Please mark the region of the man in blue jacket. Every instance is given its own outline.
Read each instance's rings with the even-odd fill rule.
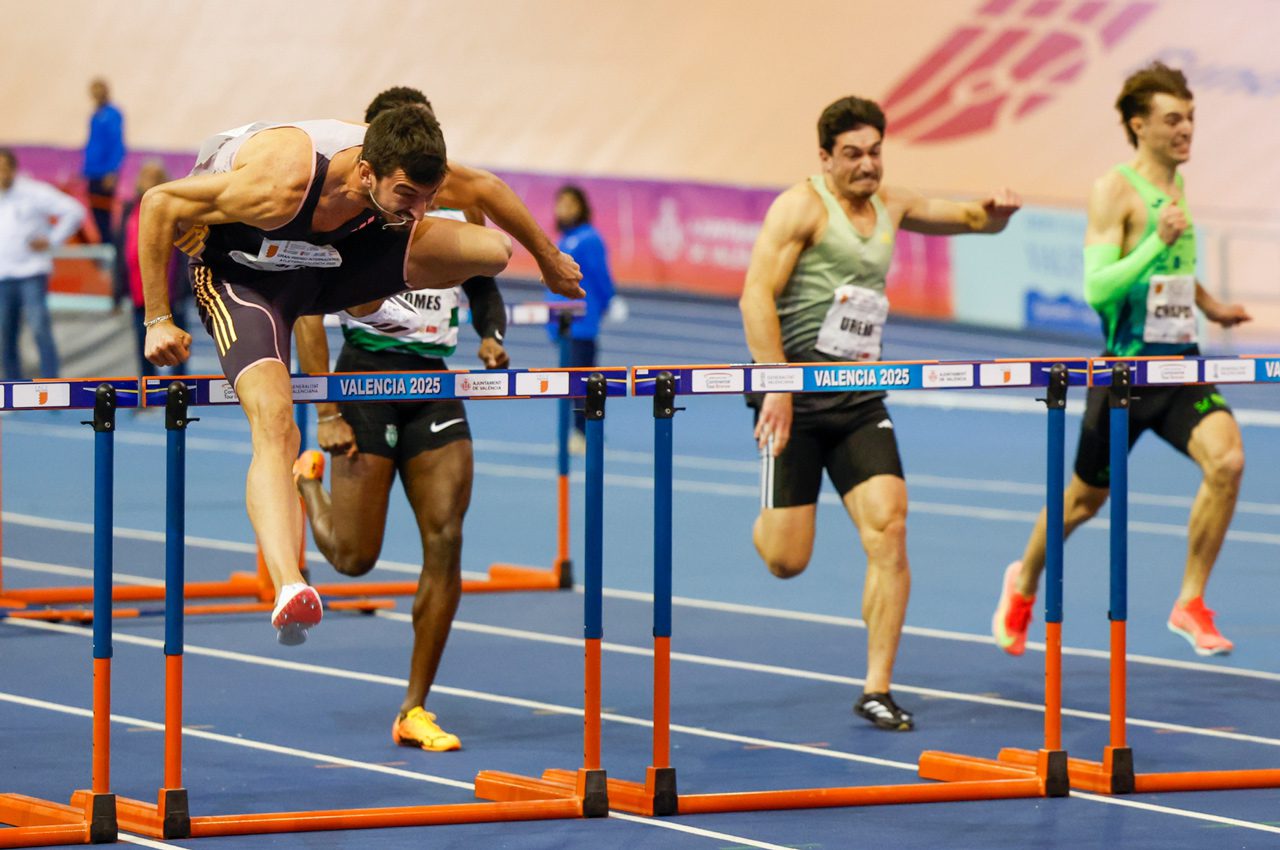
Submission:
[[[102,242],[111,243],[114,230],[111,225],[112,210],[119,172],[125,155],[122,112],[110,101],[108,85],[103,78],[95,78],[90,85],[90,95],[95,105],[90,121],[88,138],[84,151],[83,175],[88,183],[89,205]]]
[[[614,286],[607,262],[607,253],[601,234],[591,223],[591,208],[585,192],[576,185],[568,184],[558,189],[554,210],[557,227],[562,235],[557,248],[577,260],[582,272],[581,286],[585,291],[586,312],[572,321],[569,334],[570,356],[569,367],[589,367],[597,364],[597,341],[601,321],[614,295]],[[574,427],[570,434],[570,451],[576,455],[585,452],[585,418],[579,411],[575,416]],[[560,334],[558,316],[554,315],[547,327],[551,339],[558,343]],[[552,294],[549,300],[566,300],[560,296]]]

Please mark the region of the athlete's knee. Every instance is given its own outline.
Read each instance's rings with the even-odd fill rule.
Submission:
[[[787,579],[797,576],[806,569],[808,562],[808,556],[804,554],[782,552],[784,553],[770,553],[763,556],[764,561],[771,574],[778,578]]]
[[[343,575],[350,577],[362,577],[372,570],[378,559],[378,552],[361,551],[356,549],[339,549],[333,553],[332,564],[337,571]]]
[[[1243,448],[1238,443],[1223,448],[1212,453],[1207,460],[1204,467],[1204,478],[1207,485],[1218,489],[1237,489],[1244,471],[1245,460]]]
[[[775,533],[768,533],[763,513],[757,519],[753,527],[753,542],[758,553],[772,575],[781,578],[791,578],[803,572],[807,566],[811,553],[811,546],[797,546],[794,537]]]
[[[424,531],[424,546],[427,551],[439,556],[439,560],[447,562],[457,562],[462,546],[462,524],[460,519],[431,525]]]
[[[1069,528],[1073,528],[1089,520],[1099,512],[1107,500],[1110,489],[1091,487],[1078,482],[1068,487],[1064,496],[1065,522]]]

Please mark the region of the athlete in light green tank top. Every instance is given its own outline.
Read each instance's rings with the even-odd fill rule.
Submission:
[[[855,229],[820,175],[809,177],[809,183],[822,201],[827,215],[826,227],[818,242],[801,253],[786,285],[777,300],[777,311],[781,326],[783,346],[789,360],[820,359],[839,359],[833,354],[818,352],[821,356],[814,356],[820,330],[832,306],[836,291],[840,286],[851,285],[881,296],[885,292],[886,278],[895,245],[894,228],[888,212],[878,196],[872,195],[870,201],[876,213],[875,227],[870,236],[864,236]]]
[[[818,122],[820,173],[787,189],[771,205],[754,246],[740,304],[748,346],[755,363],[878,360],[888,307],[885,286],[897,228],[935,235],[1000,232],[1020,206],[1017,197],[1006,190],[981,201],[955,202],[881,184],[885,115],[876,103],[851,96],[829,105]],[[910,571],[906,552],[907,493],[892,422],[877,392],[796,393],[768,392],[758,399],[755,435],[761,454],[762,509],[753,529],[753,543],[771,573],[783,579],[803,572],[813,551],[817,503],[825,470],[857,528],[868,559],[862,608],[867,624],[867,674],[853,711],[879,728],[905,732],[915,726],[911,712],[897,704],[890,692],[891,677],[910,588]]]
[[[1194,229],[1184,198],[1176,201],[1186,217],[1187,225],[1174,244],[1154,252],[1137,267],[1127,281],[1120,279],[1105,288],[1095,287],[1090,300],[1102,319],[1107,353],[1122,356],[1189,354],[1197,351],[1194,333],[1194,278],[1196,266],[1196,246]],[[1124,163],[1115,169],[1138,193],[1147,212],[1145,230],[1138,244],[1142,245],[1155,234],[1161,208],[1174,200],[1128,165]],[[1168,318],[1181,319],[1191,329],[1191,337],[1185,341],[1160,341],[1147,339],[1147,322],[1149,313],[1157,320]],[[1157,279],[1157,287],[1167,285],[1161,278],[1189,278],[1189,296],[1179,304],[1154,304],[1151,288],[1153,277]],[[1180,197],[1183,189],[1182,175],[1178,174],[1175,179]]]

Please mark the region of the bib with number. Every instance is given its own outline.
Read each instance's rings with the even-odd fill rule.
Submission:
[[[334,268],[342,265],[341,253],[331,245],[317,245],[301,241],[283,241],[263,239],[259,252],[256,257],[243,251],[234,250],[227,253],[231,259],[245,266],[264,271],[286,271],[305,267],[312,268]]]
[[[880,357],[883,328],[888,316],[889,301],[883,294],[863,287],[846,284],[838,287],[819,331],[816,347],[819,352],[847,361],[876,360]]]
[[[1142,341],[1149,343],[1163,343],[1194,344],[1197,340],[1197,324],[1195,310],[1196,282],[1193,275],[1152,275],[1148,285],[1147,306]]]

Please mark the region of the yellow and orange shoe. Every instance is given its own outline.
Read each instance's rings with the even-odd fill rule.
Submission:
[[[433,752],[442,752],[462,749],[459,737],[442,730],[436,723],[436,715],[420,707],[415,707],[408,712],[399,714],[393,724],[392,735],[394,742],[401,746],[414,747]]]
[[[296,486],[300,480],[311,480],[322,481],[325,469],[325,453],[317,450],[306,450],[300,454],[293,464],[293,475]]]
[[[1008,654],[1018,656],[1024,653],[1029,625],[1031,620],[1036,596],[1025,597],[1016,590],[1022,567],[1022,561],[1015,561],[1007,567],[1004,575],[1001,594],[992,622],[992,629],[997,645]]]
[[[1183,637],[1190,643],[1196,653],[1201,656],[1224,655],[1229,654],[1234,647],[1233,643],[1221,635],[1214,623],[1215,613],[1204,605],[1202,597],[1196,597],[1184,606],[1175,603],[1167,622],[1170,631]]]

